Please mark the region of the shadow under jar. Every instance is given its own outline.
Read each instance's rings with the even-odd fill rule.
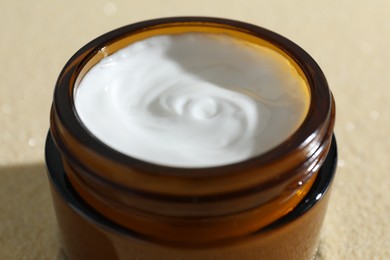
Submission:
[[[336,145],[333,133],[335,110],[333,98],[322,71],[312,58],[298,46],[280,35],[256,26],[232,20],[201,17],[173,17],[146,21],[123,27],[108,33],[90,42],[76,53],[65,66],[57,81],[51,114],[51,125],[46,144],[46,159],[54,204],[66,254],[71,259],[310,259],[315,255],[318,245],[319,233],[325,213],[337,158]],[[135,42],[158,35],[174,35],[188,32],[221,34],[269,48],[279,53],[289,61],[308,86],[309,107],[304,119],[296,131],[274,148],[246,160],[221,166],[203,167],[178,167],[155,164],[126,155],[106,145],[88,131],[75,110],[74,93],[86,73],[103,58]]]

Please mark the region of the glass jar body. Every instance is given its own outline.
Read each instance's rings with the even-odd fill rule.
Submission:
[[[215,259],[233,257],[230,259],[279,259],[290,254],[290,259],[304,259],[314,254],[328,195],[310,202],[310,211],[298,209],[306,197],[319,191],[313,188],[320,185],[321,195],[315,195],[320,198],[331,182],[334,171],[335,151],[330,156],[334,119],[334,102],[323,75],[317,64],[300,48],[288,40],[274,33],[252,25],[228,20],[200,17],[181,17],[147,21],[120,28],[92,41],[75,54],[62,71],[56,86],[51,117],[51,135],[47,141],[55,145],[47,149],[47,162],[54,160],[52,154],[58,153],[57,166],[49,167],[54,201],[68,254],[73,259],[95,259],[111,252],[109,259],[125,259],[129,257],[144,259]],[[102,58],[135,41],[159,34],[175,34],[185,32],[223,33],[274,49],[287,58],[306,81],[310,91],[310,108],[305,120],[297,131],[280,145],[266,153],[243,162],[219,167],[203,168],[179,168],[156,165],[131,158],[109,148],[98,141],[87,131],[78,118],[74,108],[73,93],[79,82],[88,70]],[[325,174],[327,181],[317,184],[323,176],[318,176],[326,159],[332,161]],[[73,242],[71,238],[80,228],[88,235]],[[298,244],[309,248],[292,250]],[[299,217],[291,218],[295,209],[299,212]]]
[[[286,259],[298,260],[305,259],[312,259],[316,252],[318,247],[320,231],[326,211],[331,190],[331,186],[337,161],[336,144],[333,142],[329,155],[320,171],[319,176],[309,192],[304,199],[296,208],[283,218],[249,236],[231,241],[220,243],[189,247],[172,244],[166,244],[152,240],[114,223],[100,215],[81,199],[72,187],[64,172],[60,155],[49,135],[46,147],[46,154],[51,190],[59,227],[62,235],[64,252],[68,259],[76,260],[93,259],[99,260],[112,259],[170,259],[174,260],[185,259],[193,260],[202,259],[208,260],[219,259],[225,259],[229,260],[242,259],[248,260],[265,259],[273,260]]]

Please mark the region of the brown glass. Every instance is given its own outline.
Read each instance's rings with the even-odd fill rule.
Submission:
[[[137,238],[130,235],[109,233],[108,241],[117,241],[113,244],[107,242],[107,247],[115,246],[114,254],[109,259],[204,259],[227,258],[232,252],[240,259],[259,259],[261,255],[267,259],[280,259],[276,249],[281,241],[294,244],[297,235],[308,236],[310,249],[301,250],[304,257],[313,256],[326,204],[326,197],[315,207],[284,231],[268,231],[259,236],[255,234],[292,212],[312,188],[331,145],[335,112],[333,99],[324,76],[317,64],[305,51],[284,37],[254,25],[223,19],[199,17],[180,17],[151,20],[123,27],[93,40],[74,55],[60,74],[55,90],[51,118],[51,134],[60,154],[66,177],[75,194],[93,210],[109,221],[137,234]],[[243,162],[218,167],[198,168],[182,168],[157,165],[132,158],[110,148],[98,140],[84,127],[75,110],[73,96],[75,89],[85,73],[102,58],[135,41],[159,34],[175,34],[185,32],[222,33],[274,49],[290,61],[308,84],[310,96],[309,111],[300,127],[284,142],[266,153]],[[60,224],[68,227],[63,233],[65,238],[70,236],[69,232],[85,229],[90,229],[85,233],[97,237],[101,232],[101,225],[91,222],[69,206],[53,188],[53,195]],[[65,239],[69,255],[75,259],[84,251],[104,251],[104,245],[94,248],[85,248],[89,244],[98,245],[87,240],[82,243]],[[139,240],[149,241],[146,248]],[[274,248],[274,255],[270,255],[270,248]],[[83,250],[77,248],[84,244]]]

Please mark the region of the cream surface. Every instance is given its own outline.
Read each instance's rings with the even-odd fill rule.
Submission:
[[[308,90],[304,81],[287,59],[275,51],[224,35],[197,33],[155,36],[132,44],[103,59],[86,74],[75,91],[75,105],[77,113],[83,124],[95,137],[108,146],[134,158],[157,164],[178,167],[209,167],[225,165],[242,161],[264,153],[281,143],[293,133],[303,121],[308,109]]]

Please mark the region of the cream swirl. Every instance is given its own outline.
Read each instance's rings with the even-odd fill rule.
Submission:
[[[186,34],[156,36],[132,44],[105,58],[87,73],[76,90],[75,97],[76,110],[81,120],[88,130],[105,144],[127,155],[157,164],[180,167],[206,167],[223,165],[238,162],[265,152],[285,140],[300,124],[308,107],[304,97],[307,91],[302,79],[286,59],[276,52],[264,47],[249,44],[224,35],[193,33]]]

